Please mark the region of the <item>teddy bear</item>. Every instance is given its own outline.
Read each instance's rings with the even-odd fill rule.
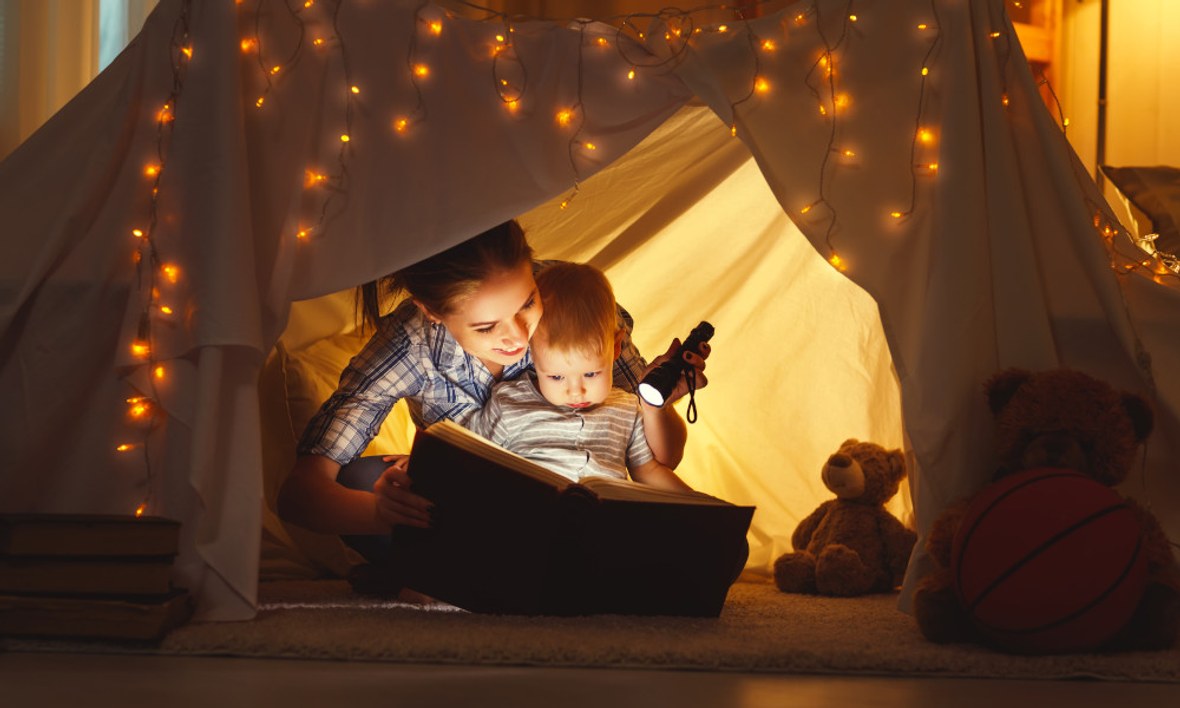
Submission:
[[[1152,430],[1154,418],[1150,405],[1138,394],[1118,391],[1106,383],[1081,372],[1065,368],[1034,372],[1014,368],[999,372],[984,383],[985,395],[994,419],[994,446],[998,462],[993,482],[1023,471],[1052,468],[1076,471],[1110,488],[1123,481],[1135,464],[1138,451]],[[1110,639],[1098,645],[1097,650],[1161,649],[1174,646],[1180,626],[1180,568],[1173,557],[1168,540],[1154,515],[1131,500],[1124,500],[1142,529],[1141,550],[1146,557],[1147,587],[1127,624]],[[934,522],[926,546],[934,568],[918,581],[913,598],[913,612],[921,633],[929,640],[940,643],[961,642],[993,643],[979,631],[958,598],[950,569],[955,535],[972,499],[966,499],[944,510]],[[1016,645],[999,645],[1004,651],[1037,651]]]
[[[906,472],[901,450],[887,450],[878,444],[848,439],[828,459],[822,470],[822,478],[826,487],[836,494],[836,498],[824,502],[798,525],[791,540],[795,552],[784,553],[774,564],[775,585],[784,592],[845,596],[894,591],[902,579],[916,538],[915,534],[884,508],[884,504],[895,495]]]

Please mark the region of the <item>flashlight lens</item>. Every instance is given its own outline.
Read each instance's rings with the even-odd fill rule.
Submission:
[[[654,386],[645,382],[641,382],[638,388],[639,395],[649,404],[656,407],[662,407],[665,401],[664,395]]]

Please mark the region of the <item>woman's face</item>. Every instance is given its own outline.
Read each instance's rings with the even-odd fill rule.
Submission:
[[[494,274],[482,283],[471,296],[460,302],[454,311],[447,315],[437,316],[464,350],[482,361],[497,376],[504,367],[520,360],[526,353],[529,341],[542,315],[542,306],[533,276],[532,264],[526,261],[515,269]]]

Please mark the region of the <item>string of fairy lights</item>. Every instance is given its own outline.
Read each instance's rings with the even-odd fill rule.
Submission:
[[[818,51],[803,80],[816,103],[816,116],[826,127],[827,144],[817,172],[815,197],[792,212],[793,219],[827,219],[824,237],[829,264],[844,272],[850,267],[835,246],[840,224],[830,191],[843,166],[857,162],[856,146],[842,132],[852,99],[843,82],[843,61],[862,31],[864,13],[884,10],[879,5],[863,11],[855,0],[840,5],[814,0],[782,15],[774,34],[757,34],[753,23],[769,0],[743,2],[739,8],[722,4],[607,17],[597,22],[515,15],[461,0],[456,4],[481,15],[475,22],[486,27],[488,76],[503,110],[514,116],[531,97],[530,73],[515,40],[518,24],[537,21],[560,22],[577,36],[578,53],[571,102],[550,108],[555,129],[565,136],[572,188],[559,205],[566,209],[580,192],[582,162],[601,148],[595,137],[586,133],[588,107],[583,94],[585,64],[594,52],[615,52],[625,70],[625,82],[637,82],[645,72],[669,72],[685,61],[703,35],[743,34],[750,58],[747,88],[731,100],[730,134],[739,136],[738,110],[775,90],[766,68],[779,48],[807,36],[818,40]],[[339,63],[343,102],[334,168],[307,164],[303,175],[305,219],[294,225],[292,236],[301,243],[323,235],[349,193],[349,162],[355,148],[352,133],[364,87],[354,77],[347,44],[341,33],[340,14],[346,0],[235,0],[240,12],[249,12],[240,41],[241,56],[257,67],[259,90],[245,105],[258,112],[280,109],[271,96],[308,52],[334,52]],[[137,279],[143,305],[130,353],[149,373],[150,386],[127,399],[128,413],[142,437],[117,444],[118,452],[142,451],[147,469],[147,491],[136,512],[141,515],[151,505],[152,467],[147,444],[158,414],[159,389],[168,378],[167,365],[157,357],[154,332],[157,321],[171,322],[175,314],[167,290],[183,277],[178,266],[161,258],[155,237],[159,207],[158,196],[186,73],[195,51],[188,31],[193,0],[182,0],[170,43],[173,83],[166,100],[156,114],[155,156],[143,171],[150,180],[150,204],[144,224],[132,228]],[[942,37],[937,0],[930,0],[929,18],[915,25],[916,38],[927,47],[913,77],[917,98],[910,144],[910,181],[904,206],[883,209],[883,216],[900,223],[916,211],[923,180],[938,177],[938,131],[926,118],[930,82],[934,77]],[[413,96],[385,119],[392,139],[409,139],[429,118],[424,88],[436,76],[431,61],[433,47],[457,15],[425,0],[415,7],[403,68]],[[1154,249],[1155,234],[1136,240],[1145,257],[1129,258],[1115,247],[1115,237],[1124,233],[1099,205],[1091,204],[1095,228],[1107,244],[1113,269],[1121,273],[1147,268],[1157,280],[1180,276],[1180,258]],[[1007,64],[1016,37],[1007,15],[995,18],[990,37]],[[296,37],[287,50],[277,51],[267,42],[268,24],[281,18],[293,23]],[[733,19],[701,25],[699,16],[731,12]],[[1010,104],[1006,90],[999,100],[1005,108]],[[824,14],[839,11],[842,19]]]

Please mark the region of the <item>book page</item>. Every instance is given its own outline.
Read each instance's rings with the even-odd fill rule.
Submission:
[[[569,479],[506,449],[474,433],[455,422],[444,419],[429,426],[426,431],[458,448],[492,461],[502,466],[554,487],[561,491],[573,483]]]
[[[642,501],[696,505],[715,505],[730,506],[730,503],[700,492],[684,492],[661,489],[633,481],[617,479],[603,476],[584,477],[578,484],[590,490],[600,498],[627,501]]]

